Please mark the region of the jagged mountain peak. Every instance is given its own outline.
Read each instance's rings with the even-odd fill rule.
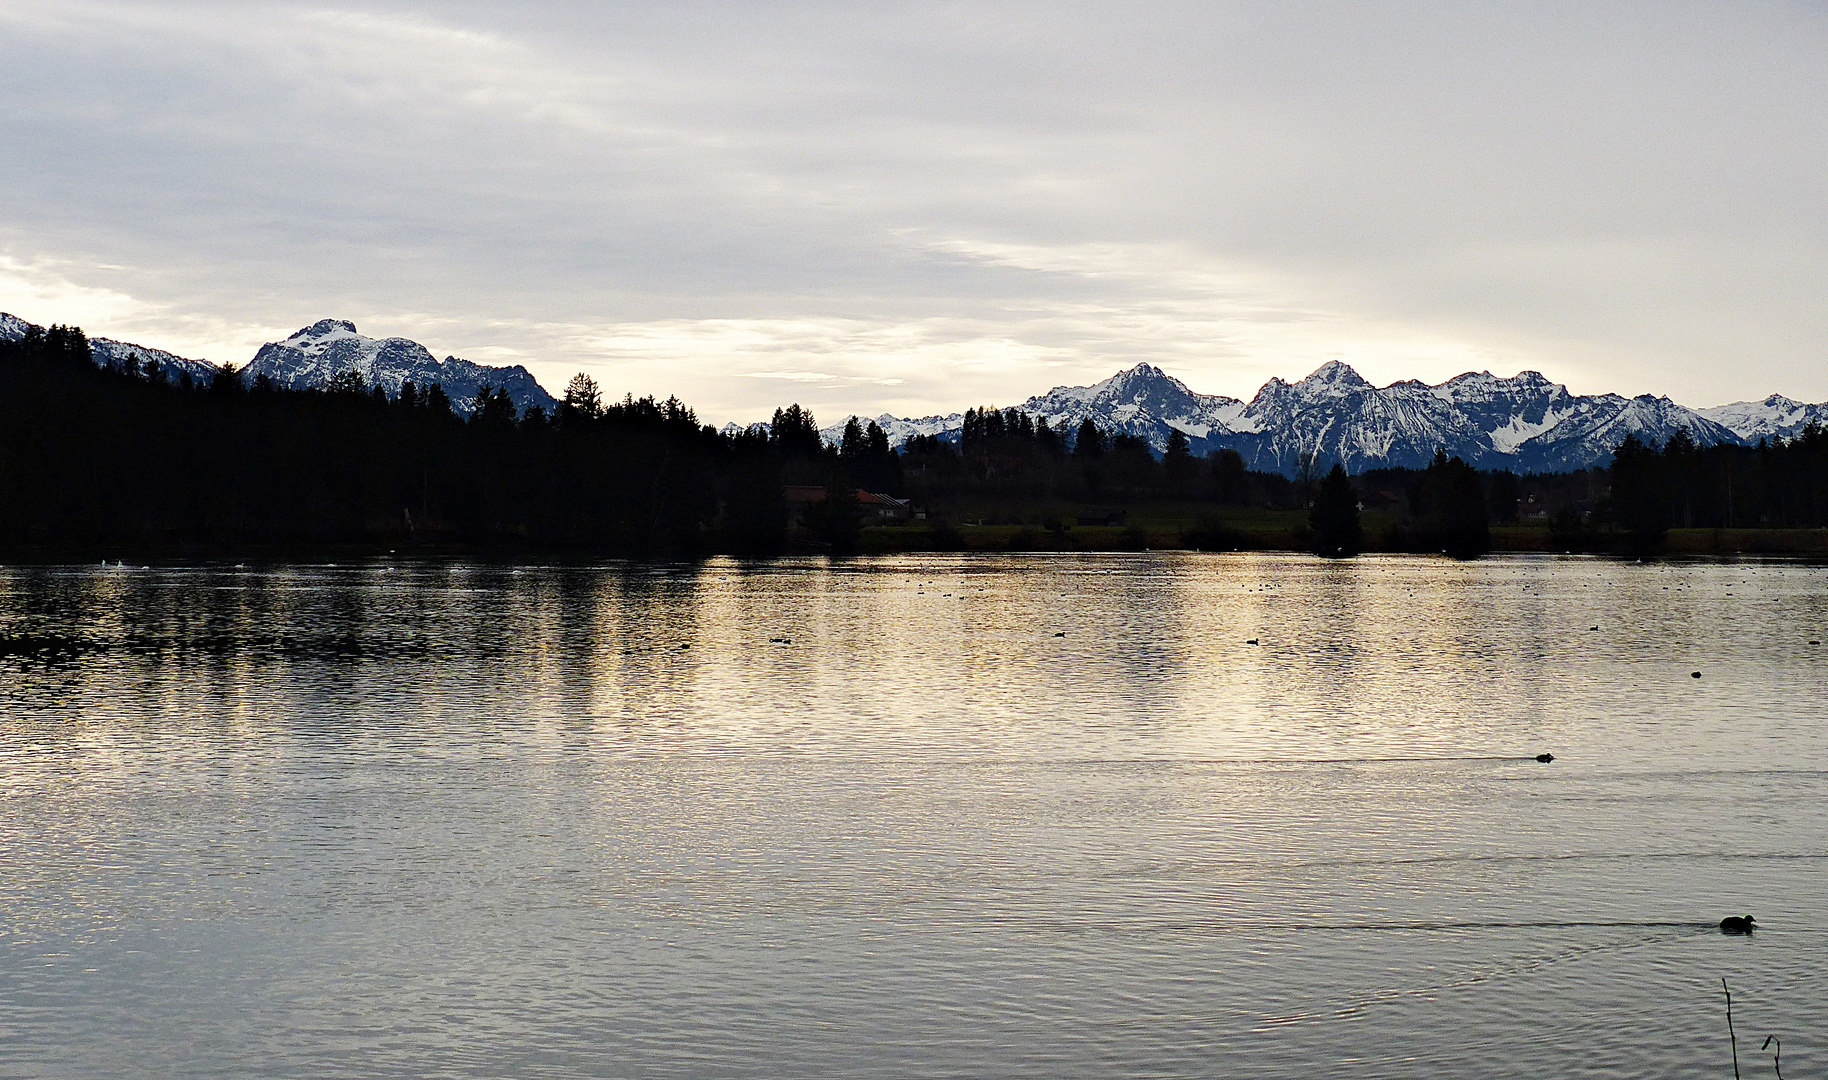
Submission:
[[[1160,369],[1148,363],[1140,363],[1130,368],[1121,370],[1102,380],[1083,386],[1056,385],[1045,394],[1037,395],[1033,401],[1057,396],[1089,401],[1099,397],[1125,393],[1161,381],[1181,385]]]
[[[1533,387],[1549,385],[1548,380],[1538,372],[1530,371],[1521,371],[1515,376],[1508,378],[1496,376],[1488,370],[1477,372],[1467,372],[1453,377],[1440,384],[1438,388],[1476,388],[1480,389],[1506,387]]]
[[[1661,396],[1575,395],[1537,371],[1527,370],[1506,378],[1487,371],[1469,372],[1435,385],[1408,379],[1378,390],[1346,363],[1331,360],[1297,383],[1269,378],[1247,406],[1236,399],[1199,394],[1152,364],[1138,364],[1090,386],[1061,386],[1025,402],[1020,409],[1069,432],[1089,418],[1106,430],[1136,435],[1161,452],[1172,429],[1186,432],[1197,455],[1223,448],[1236,449],[1251,467],[1293,475],[1303,457],[1343,462],[1353,471],[1386,466],[1424,467],[1439,447],[1479,467],[1544,472],[1603,467],[1627,433],[1659,443],[1681,431],[1698,443],[1753,442],[1767,433],[1790,434],[1817,417],[1828,423],[1828,404],[1803,407],[1778,394],[1762,403],[1741,403],[1697,413]],[[917,424],[921,433],[956,439],[961,421],[956,416],[882,422],[898,446]]]
[[[1442,399],[1465,405],[1534,398],[1554,398],[1567,396],[1566,388],[1535,371],[1524,370],[1509,378],[1494,376],[1489,371],[1465,373],[1447,380],[1432,389]]]
[[[423,354],[429,360],[432,354],[417,342],[401,337],[374,338],[361,334],[351,320],[321,319],[276,344],[293,349],[314,357],[333,351],[345,366],[352,366],[366,375],[376,356],[386,350],[391,349]]]
[[[322,319],[295,332],[287,341],[309,338],[320,338],[340,333],[359,337],[359,333],[354,323],[348,320]]]
[[[1146,362],[1141,362],[1128,369],[1121,371],[1104,381],[1104,384],[1112,384],[1157,381],[1163,380],[1179,384],[1179,380],[1174,379],[1163,370]]]
[[[1349,365],[1340,361],[1327,361],[1295,385],[1305,390],[1330,392],[1336,394],[1352,393],[1373,389],[1372,385]]]
[[[355,371],[366,381],[382,387],[390,394],[397,394],[407,380],[419,386],[440,385],[460,413],[468,412],[479,389],[484,385],[505,389],[519,409],[537,405],[551,411],[557,403],[523,366],[491,367],[448,356],[441,362],[422,344],[402,337],[372,338],[358,332],[353,321],[323,318],[281,341],[263,345],[245,371],[247,379],[264,375],[281,387],[302,388],[321,386],[340,372]]]
[[[1158,452],[1165,449],[1171,429],[1180,429],[1196,441],[1217,430],[1235,430],[1243,405],[1233,398],[1195,393],[1178,379],[1150,363],[1139,363],[1091,386],[1057,388],[1024,402],[1020,410],[1037,417],[1045,417],[1056,430],[1075,430],[1086,418],[1094,419],[1101,427],[1142,438]]]
[[[1147,363],[1139,363],[1104,380],[1093,387],[1098,393],[1092,396],[1126,395],[1133,397],[1150,394],[1163,393],[1190,395],[1194,394],[1183,382],[1159,368]]]

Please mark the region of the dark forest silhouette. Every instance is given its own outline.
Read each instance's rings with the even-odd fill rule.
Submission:
[[[1490,525],[1516,522],[1526,501],[1537,516],[1554,510],[1557,547],[1601,546],[1625,536],[1634,550],[1653,550],[1670,527],[1819,527],[1828,523],[1828,436],[1818,429],[1755,447],[1696,447],[1680,436],[1659,449],[1626,439],[1610,472],[1522,477],[1482,472],[1440,453],[1426,470],[1378,469],[1353,477],[1308,460],[1295,478],[1249,471],[1233,449],[1196,459],[1178,431],[1159,459],[1141,439],[1085,422],[1069,433],[1015,409],[969,409],[958,442],[916,436],[898,454],[876,423],[850,419],[837,446],[826,446],[812,414],[796,404],[776,411],[770,425],[719,434],[676,399],[626,398],[607,404],[589,377],[574,377],[557,411],[517,410],[503,389],[484,387],[461,419],[440,387],[407,385],[393,398],[348,370],[320,390],[283,390],[224,366],[205,384],[135,356],[123,366],[98,367],[79,328],[55,327],[0,346],[0,547],[52,552],[128,544],[218,550],[334,544],[529,544],[611,551],[772,552],[794,544],[853,550],[861,527],[859,491],[907,498],[922,506],[1036,504],[1210,506],[1213,515],[1181,533],[1187,547],[1248,547],[1248,538],[1221,522],[1223,507],[1304,512],[1312,549],[1341,556],[1368,546],[1475,556],[1490,546]],[[785,493],[792,487],[830,492],[794,518]],[[934,519],[924,533],[935,547],[957,546],[952,523]],[[1359,523],[1362,504],[1395,523],[1368,537]],[[1057,512],[1033,522],[1062,536]]]
[[[1611,474],[1610,517],[1628,532],[1637,550],[1656,551],[1670,528],[1828,528],[1828,431],[1813,423],[1794,438],[1763,441],[1755,447],[1720,445],[1701,447],[1681,432],[1659,447],[1629,437],[1616,449]]]

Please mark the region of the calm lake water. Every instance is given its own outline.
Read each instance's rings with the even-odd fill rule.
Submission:
[[[0,660],[0,1075],[8,1077],[1010,1077],[1731,1076],[1720,977],[1731,980],[1744,1075],[1771,1075],[1758,1044],[1777,1033],[1789,1077],[1828,1071],[1828,646],[1828,570],[1794,563],[1639,564],[1531,557],[1479,561],[1232,554],[891,558],[562,568],[379,563],[350,566],[0,569],[0,631],[53,630],[106,645],[78,656]],[[1752,939],[1721,936],[1714,923],[1747,911],[1764,927]]]

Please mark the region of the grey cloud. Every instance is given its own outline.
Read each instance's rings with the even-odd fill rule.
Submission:
[[[331,9],[273,5],[14,3],[0,17],[16,60],[0,71],[0,255],[57,261],[72,280],[142,302],[141,327],[187,332],[206,314],[258,336],[336,315],[375,333],[421,334],[435,352],[526,361],[549,384],[584,366],[611,388],[680,394],[720,420],[764,416],[791,386],[746,371],[829,371],[849,381],[804,385],[821,411],[946,411],[982,400],[1008,401],[1148,358],[1204,390],[1246,394],[1269,373],[1296,376],[1337,355],[1376,379],[1447,377],[1468,366],[1537,367],[1581,390],[1664,391],[1697,405],[1770,392],[1828,398],[1823,341],[1828,27],[1818,8],[1776,5],[995,5],[351,4]]]

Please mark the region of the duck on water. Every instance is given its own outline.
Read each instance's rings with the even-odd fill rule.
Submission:
[[[1725,934],[1733,934],[1750,935],[1755,929],[1755,922],[1753,917],[1749,915],[1743,916],[1730,916],[1723,919],[1719,924],[1720,931]]]

